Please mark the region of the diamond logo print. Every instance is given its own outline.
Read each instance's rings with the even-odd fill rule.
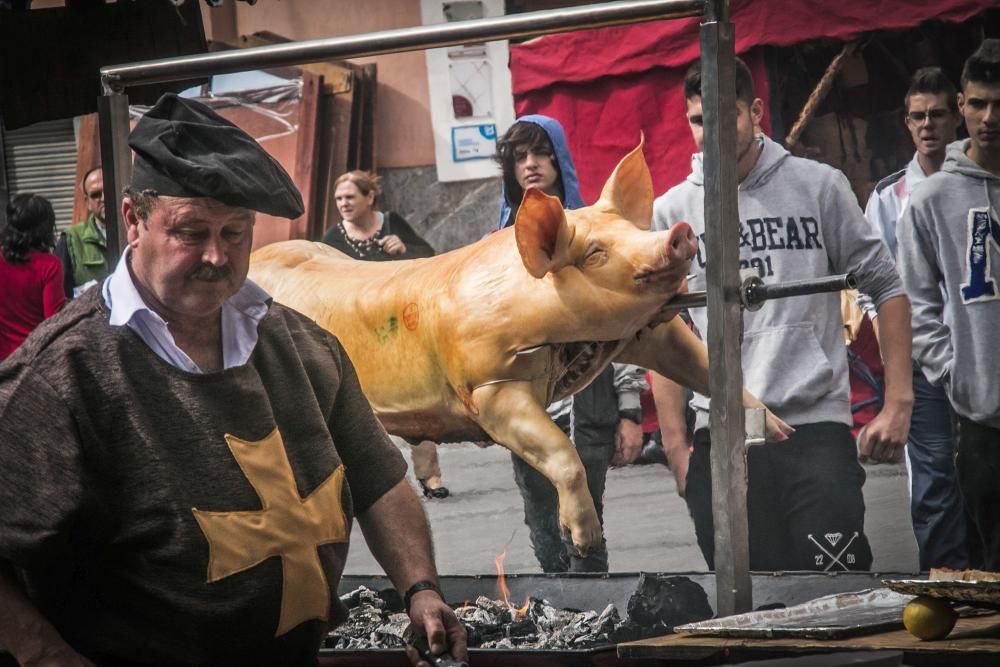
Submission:
[[[831,546],[835,547],[842,537],[842,533],[838,532],[836,533],[826,533],[824,536]]]

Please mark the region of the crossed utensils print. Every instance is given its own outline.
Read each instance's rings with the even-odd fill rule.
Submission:
[[[850,569],[840,559],[848,549],[859,536],[859,532],[855,531],[849,540],[839,552],[835,555],[814,538],[813,534],[808,534],[807,538],[815,544],[817,548],[827,555],[831,560],[823,571],[829,571],[835,564],[839,565],[846,571]],[[824,536],[835,549],[843,534],[839,533],[827,533]]]

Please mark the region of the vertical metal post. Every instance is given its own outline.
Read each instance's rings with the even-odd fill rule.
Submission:
[[[114,92],[98,97],[99,130],[101,153],[101,162],[103,170],[105,203],[105,220],[107,231],[106,259],[109,267],[113,269],[126,243],[126,235],[123,222],[120,218],[121,198],[122,190],[130,180],[132,161],[127,139],[130,129],[128,99],[127,94]]]
[[[6,207],[9,202],[10,197],[8,189],[8,181],[7,168],[5,154],[5,143],[3,118],[0,115],[0,230],[6,225]]]
[[[720,616],[748,611],[752,608],[746,496],[745,419],[741,396],[743,383],[741,360],[742,321],[739,293],[739,219],[737,194],[736,101],[734,70],[734,28],[729,19],[728,0],[708,0],[701,30],[701,62],[704,139],[705,215],[707,256],[711,258],[706,267],[708,320],[707,345],[709,351],[711,402],[710,424],[712,444],[711,459],[717,601],[717,612]]]

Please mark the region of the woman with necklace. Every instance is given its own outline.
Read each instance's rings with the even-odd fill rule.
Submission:
[[[335,182],[335,201],[342,220],[328,231],[323,238],[324,242],[354,258],[369,261],[385,261],[429,257],[434,254],[434,249],[416,233],[403,217],[395,213],[378,211],[375,202],[381,191],[379,178],[366,171],[352,171],[339,176]]]
[[[391,212],[379,212],[375,205],[376,198],[381,193],[380,178],[367,171],[349,171],[335,180],[335,201],[342,220],[325,234],[323,242],[356,259],[368,261],[385,261],[431,257],[434,253],[434,249],[414,231],[402,216]],[[443,484],[435,443],[430,440],[411,445],[414,474],[427,498],[446,498],[451,494]]]

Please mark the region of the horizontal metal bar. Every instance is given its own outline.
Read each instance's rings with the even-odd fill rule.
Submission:
[[[684,308],[698,308],[707,306],[707,291],[702,290],[684,293],[676,296],[667,303],[664,307],[665,310],[676,310]]]
[[[703,16],[705,0],[632,0],[621,2],[611,2],[574,8],[538,11],[507,16],[407,28],[333,38],[295,42],[134,63],[101,68],[101,78],[104,94],[119,92],[132,85],[170,81],[257,69],[295,65],[334,59],[345,59],[449,46],[475,42],[539,36],[545,34],[635,23],[652,20]]]
[[[808,279],[774,284],[752,283],[746,286],[744,294],[748,307],[761,304],[770,299],[783,298],[804,295],[840,291],[846,289],[855,289],[859,283],[853,273],[844,274],[814,279]]]
[[[770,285],[759,283],[745,283],[741,288],[744,292],[744,301],[751,305],[759,305],[768,300],[811,294],[840,291],[844,289],[855,289],[858,284],[855,274],[848,273],[820,278],[792,281]],[[669,301],[663,309],[672,311],[684,308],[707,307],[707,291],[695,291],[678,295]]]

